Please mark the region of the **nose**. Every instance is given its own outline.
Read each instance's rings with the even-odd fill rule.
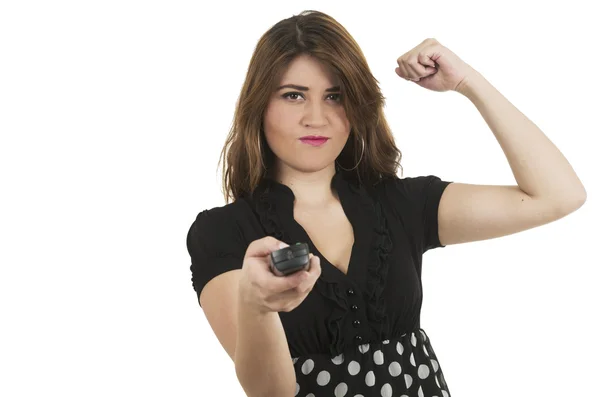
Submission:
[[[303,124],[308,126],[319,127],[327,124],[327,115],[325,105],[318,101],[309,101],[306,105],[303,120]]]

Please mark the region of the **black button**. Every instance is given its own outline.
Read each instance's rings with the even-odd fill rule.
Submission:
[[[354,320],[353,322],[353,326],[357,328],[360,327],[361,322],[358,320]]]
[[[352,311],[356,311],[358,310],[358,306],[356,305],[352,305],[351,308]]]
[[[353,289],[351,288],[350,287],[347,291],[347,294],[351,296],[355,295],[355,293]]]
[[[356,341],[360,343],[361,341],[362,343],[362,339],[363,339],[360,335],[356,335],[355,338]]]

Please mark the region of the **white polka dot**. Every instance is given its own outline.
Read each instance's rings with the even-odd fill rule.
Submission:
[[[335,389],[334,392],[334,396],[337,397],[344,397],[346,394],[348,390],[348,387],[345,382],[344,384],[343,382],[339,384],[338,384]]]
[[[353,397],[364,397],[362,394],[358,394]]]
[[[363,345],[359,345],[359,351],[364,354],[365,353],[369,351],[369,349],[370,345],[368,344],[361,344]]]
[[[421,364],[418,369],[418,374],[419,378],[424,379],[426,379],[429,375],[430,371],[428,366],[424,364]]]
[[[399,354],[402,355],[404,351],[404,349],[403,345],[399,342],[397,342],[396,349]]]
[[[389,344],[391,342],[389,340],[385,340],[381,343],[385,344]]]
[[[392,388],[390,384],[388,383],[387,383],[383,385],[381,389],[381,396],[384,397],[392,397]]]
[[[414,353],[411,353],[410,359],[410,363],[414,366],[416,366],[415,360],[414,357]]]
[[[296,383],[296,390],[294,395],[296,395],[294,396],[298,395],[299,391],[300,391],[300,387],[298,383]]]
[[[301,370],[304,375],[308,375],[314,368],[314,361],[311,359],[307,359],[303,364],[301,368]]]
[[[294,365],[295,364],[296,364],[298,360],[298,358],[293,358],[292,360]]]
[[[442,393],[443,397],[449,397],[449,393],[447,391],[443,390],[442,389]]]
[[[422,335],[424,341],[428,340],[427,339],[427,338],[424,332],[422,331],[424,330],[420,330],[420,332]]]
[[[343,363],[344,359],[343,353],[331,359],[331,360],[334,364],[339,365]]]
[[[427,348],[425,344],[423,344],[423,350],[426,356],[429,357],[429,354]]]
[[[412,333],[411,336],[411,342],[414,347],[416,347],[417,339],[414,333]]]
[[[434,359],[432,359],[431,362],[434,369],[434,372],[437,372],[439,367],[438,362]]]
[[[375,364],[380,365],[382,365],[384,361],[384,357],[382,352],[380,351],[382,350],[377,350],[376,352],[375,350],[373,357]]]
[[[411,386],[413,381],[412,378],[409,374],[405,374],[404,377],[405,377],[405,381],[407,389]]]
[[[374,385],[375,383],[375,376],[373,371],[369,371],[366,375],[365,377],[365,381],[366,385],[370,387]]]
[[[437,388],[441,388],[440,383],[438,379],[438,376],[433,377],[435,378],[437,386],[439,387]]]
[[[310,393],[305,397],[314,397],[316,396],[312,393]]]
[[[320,386],[324,386],[328,384],[331,378],[329,372],[328,372],[325,370],[324,370],[320,372],[317,377],[317,382]]]
[[[348,365],[348,370],[349,374],[353,376],[357,375],[360,371],[360,364],[357,362],[353,360]]]
[[[402,368],[398,362],[395,361],[391,363],[388,368],[390,375],[396,377],[400,375],[402,371]]]
[[[418,393],[418,397],[424,397],[423,391],[422,390],[422,386],[419,386]]]

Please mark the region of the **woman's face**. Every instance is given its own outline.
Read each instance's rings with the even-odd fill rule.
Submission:
[[[307,55],[300,55],[291,62],[280,83],[272,95],[264,116],[264,130],[267,143],[276,156],[276,168],[287,167],[304,172],[314,172],[332,165],[346,144],[350,131],[350,125],[341,101],[339,88],[333,88],[340,84],[317,60]],[[321,141],[301,139],[307,136],[319,136],[327,138]],[[287,85],[297,86],[280,88]]]

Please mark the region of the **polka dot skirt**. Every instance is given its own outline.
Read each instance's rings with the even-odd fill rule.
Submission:
[[[417,331],[404,334],[398,338],[377,343],[358,345],[335,357],[324,355],[315,355],[293,358],[297,381],[295,397],[320,397],[324,396],[345,397],[368,397],[372,396],[383,397],[451,397],[436,356],[425,332],[420,327]]]

